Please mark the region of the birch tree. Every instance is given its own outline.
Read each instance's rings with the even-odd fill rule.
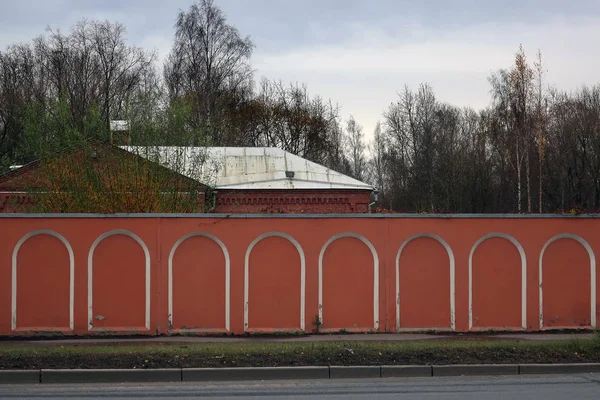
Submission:
[[[224,137],[222,122],[227,117],[223,113],[227,108],[222,105],[229,102],[235,94],[251,91],[253,75],[249,60],[255,47],[249,36],[243,37],[236,28],[228,23],[225,14],[215,5],[213,0],[199,0],[186,11],[182,11],[178,14],[175,26],[175,38],[173,47],[164,66],[164,75],[170,99],[185,99],[192,104],[194,111],[194,119],[190,122],[204,131],[211,143],[218,145],[222,142]]]

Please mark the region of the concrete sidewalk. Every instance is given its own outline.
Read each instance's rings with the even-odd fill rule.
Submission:
[[[335,342],[391,342],[414,341],[443,341],[452,340],[477,341],[502,340],[535,341],[578,340],[593,338],[594,333],[537,333],[471,334],[415,334],[401,333],[399,334],[365,334],[286,336],[278,337],[258,336],[248,337],[232,336],[228,337],[222,336],[217,337],[205,336],[178,336],[136,337],[128,338],[124,337],[106,338],[69,338],[35,339],[28,340],[20,339],[12,339],[4,340],[0,338],[0,347],[15,346],[55,346],[119,344],[124,345],[178,344],[233,343],[312,343]]]

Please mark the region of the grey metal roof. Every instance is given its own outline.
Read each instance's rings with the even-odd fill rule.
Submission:
[[[160,147],[122,146],[126,150],[147,158],[192,178],[220,189],[353,189],[374,190],[373,186],[350,177],[290,153],[278,148],[262,147],[188,147],[165,146]],[[286,171],[295,173],[292,179],[286,176]]]

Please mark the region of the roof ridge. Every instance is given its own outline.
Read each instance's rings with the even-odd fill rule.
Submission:
[[[264,146],[256,147],[247,146],[243,147],[219,146],[159,146],[155,147],[159,152],[160,163],[168,167],[170,160],[176,156],[176,151],[181,150],[188,154],[198,151],[205,151],[210,163],[210,159],[224,163],[223,167],[215,172],[215,187],[236,186],[241,188],[249,186],[255,187],[268,182],[277,182],[279,187],[290,189],[295,189],[293,182],[303,182],[298,189],[304,186],[312,186],[323,189],[340,187],[362,189],[360,190],[375,189],[372,185],[330,168],[324,165],[281,148]],[[198,170],[184,166],[185,174],[193,179],[201,179]],[[123,146],[122,148],[134,152],[143,153],[143,148],[151,148],[155,146]],[[287,171],[295,171],[295,178],[286,178],[283,173]],[[269,162],[259,161],[262,157]]]

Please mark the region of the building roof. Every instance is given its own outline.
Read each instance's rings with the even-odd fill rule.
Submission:
[[[154,147],[143,147],[123,146],[122,148],[173,169],[189,177],[220,189],[351,189],[374,190],[373,186],[350,177],[290,153],[278,148],[264,147],[178,147],[174,146]],[[293,173],[293,178],[288,177],[289,173]]]
[[[106,175],[109,168],[131,168],[134,164],[144,169],[154,165],[145,157],[141,157],[116,146],[90,140],[83,144],[79,145],[71,151],[36,160],[0,175],[0,192],[7,191],[11,192],[35,189],[51,188],[53,183],[44,169],[53,161],[54,157],[64,160],[69,156],[73,165],[82,162],[79,158],[86,150],[92,150],[98,153],[103,162],[94,164],[93,168],[98,176]],[[160,172],[165,179],[165,183],[179,183],[184,187],[193,186],[205,191],[206,185],[174,170],[158,165]],[[122,162],[110,165],[106,164],[106,160],[120,155]],[[86,179],[86,174],[81,174],[82,179]],[[81,165],[82,171],[85,165]],[[138,173],[142,170],[138,169]]]

